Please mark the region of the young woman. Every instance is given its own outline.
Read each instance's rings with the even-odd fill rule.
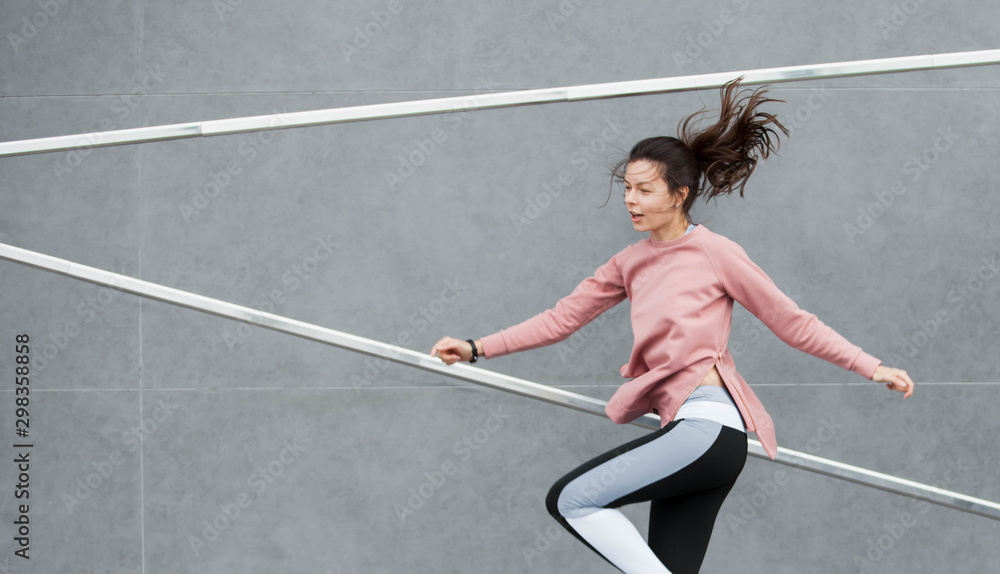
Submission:
[[[737,79],[723,86],[719,121],[698,132],[690,123],[705,110],[688,117],[678,126],[678,137],[653,137],[640,141],[613,170],[613,178],[624,182],[624,201],[634,229],[650,235],[620,251],[552,308],[516,325],[475,341],[443,337],[429,351],[447,364],[505,355],[559,342],[625,298],[630,299],[634,344],[629,361],[619,372],[628,379],[611,398],[605,412],[621,425],[650,412],[660,415],[662,428],[589,460],[557,481],[546,498],[547,509],[564,528],[624,573],[696,573],[700,569],[720,507],[744,467],[747,454],[746,431],[754,431],[772,460],[777,448],[771,417],[738,372],[727,348],[733,303],[738,302],[760,319],[785,343],[910,396],[915,385],[905,371],[885,366],[786,297],[737,243],[690,221],[689,211],[699,194],[710,198],[739,189],[740,195],[757,162],[778,149],[778,137],[771,125],[789,133],[774,115],[758,111],[762,103],[778,101],[764,97],[763,88],[744,96]],[[650,501],[648,543],[618,508],[624,504]]]

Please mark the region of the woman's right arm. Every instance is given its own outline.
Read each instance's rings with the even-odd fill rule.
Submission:
[[[491,358],[561,342],[605,311],[627,298],[621,270],[619,253],[595,271],[594,275],[585,279],[568,295],[559,300],[555,306],[513,326],[476,340],[479,358]],[[445,336],[432,347],[430,354],[438,356],[449,365],[459,360],[468,361],[472,356],[472,349],[466,341]]]

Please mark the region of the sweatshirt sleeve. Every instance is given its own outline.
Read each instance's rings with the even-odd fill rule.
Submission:
[[[585,279],[568,295],[559,300],[554,307],[511,327],[481,338],[484,358],[492,358],[556,343],[565,339],[605,311],[627,298],[619,260],[620,252],[595,271],[594,275]]]
[[[858,374],[870,380],[881,361],[865,352],[818,319],[815,315],[799,308],[795,302],[781,291],[767,275],[749,257],[741,246],[731,240],[727,246],[715,253],[713,258],[724,289],[730,296],[762,321],[780,340],[793,347]]]

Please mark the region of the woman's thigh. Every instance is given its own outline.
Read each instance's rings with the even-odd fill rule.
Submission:
[[[682,495],[690,492],[710,489],[734,480],[742,470],[746,457],[746,434],[715,422],[699,419],[684,419],[668,423],[665,427],[615,448],[581,465],[561,478],[551,489],[546,501],[550,514],[568,517],[584,516],[600,508],[614,508],[627,504]]]
[[[699,571],[708,547],[720,508],[735,482],[735,478],[730,481],[712,488],[692,492],[672,497],[651,500],[649,519],[648,544],[658,559],[674,573],[679,574]]]

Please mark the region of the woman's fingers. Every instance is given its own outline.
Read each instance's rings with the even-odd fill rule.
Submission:
[[[897,375],[904,386],[901,390],[905,391],[904,399],[912,395],[915,385],[906,372],[901,369]]]
[[[884,382],[888,389],[904,392],[904,399],[912,395],[915,387],[914,383],[905,370],[879,365],[872,378],[872,379],[878,382]]]
[[[461,359],[461,356],[457,349],[456,340],[450,337],[442,337],[432,348],[430,352],[430,356],[438,356],[444,362],[449,365],[454,363]]]
[[[904,399],[912,395],[915,387],[914,383],[905,370],[899,369],[888,369],[889,372],[884,374],[887,387],[892,390],[897,390],[904,393]]]

